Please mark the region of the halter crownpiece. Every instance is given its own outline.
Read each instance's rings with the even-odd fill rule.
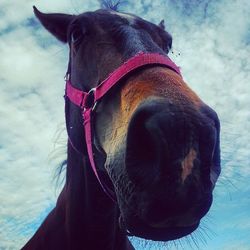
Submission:
[[[103,81],[96,87],[87,92],[82,91],[72,86],[69,75],[66,76],[66,92],[65,96],[73,103],[77,106],[81,108],[84,124],[85,135],[85,139],[87,147],[88,155],[91,165],[93,171],[98,181],[106,194],[114,201],[116,201],[116,197],[114,191],[109,189],[101,180],[98,174],[94,158],[93,149],[92,130],[92,126],[91,122],[92,114],[98,102],[114,85],[118,84],[120,80],[134,70],[146,65],[159,65],[164,66],[174,71],[181,76],[180,69],[169,57],[154,53],[146,53],[140,52],[133,57],[129,59],[123,64],[115,70]]]

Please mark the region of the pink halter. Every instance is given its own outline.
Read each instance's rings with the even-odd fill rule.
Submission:
[[[146,53],[140,52],[131,58],[114,71],[102,82],[97,87],[92,89],[88,92],[84,92],[73,87],[69,80],[66,81],[66,95],[72,103],[76,105],[81,108],[84,123],[85,137],[87,147],[88,155],[91,165],[93,171],[95,175],[101,186],[107,195],[114,201],[116,201],[116,197],[114,191],[110,190],[101,180],[99,176],[97,171],[93,153],[91,123],[92,112],[93,112],[95,107],[98,102],[114,85],[118,84],[121,79],[132,71],[141,67],[145,65],[158,65],[165,66],[171,69],[177,73],[177,74],[181,75],[179,67],[173,62],[171,60],[169,57],[158,54],[152,53]]]

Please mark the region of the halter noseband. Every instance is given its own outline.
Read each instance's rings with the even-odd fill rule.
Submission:
[[[119,67],[114,71],[102,82],[95,88],[92,88],[89,92],[85,92],[80,90],[73,87],[69,79],[66,79],[66,97],[68,97],[70,101],[76,105],[81,108],[84,123],[85,137],[87,147],[88,155],[91,165],[93,171],[97,179],[105,193],[114,201],[116,201],[116,196],[113,190],[110,190],[101,180],[98,174],[94,158],[93,150],[92,129],[91,118],[96,105],[101,99],[114,85],[118,84],[121,79],[132,71],[146,65],[159,65],[167,67],[171,69],[177,73],[177,74],[181,75],[179,67],[175,63],[171,61],[169,57],[158,54],[152,53],[146,53],[140,52],[131,58]]]

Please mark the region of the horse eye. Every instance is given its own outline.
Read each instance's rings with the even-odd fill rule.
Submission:
[[[80,41],[81,42],[83,35],[82,31],[80,29],[76,29],[72,31],[71,35],[70,39],[71,37],[71,43],[73,43],[75,45],[79,45]]]

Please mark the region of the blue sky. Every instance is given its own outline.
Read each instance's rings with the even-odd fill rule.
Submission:
[[[63,101],[64,83],[63,78],[67,63],[67,47],[58,42],[41,28],[33,18],[32,8],[34,4],[44,12],[57,12],[76,13],[98,9],[98,1],[82,0],[45,0],[41,1],[29,0],[24,1],[12,0],[1,0],[0,5],[0,115],[1,120],[0,125],[0,249],[19,249],[32,235],[54,205],[60,189],[53,179],[56,165],[65,158],[66,136],[64,126],[64,105]],[[166,244],[155,244],[134,240],[136,249],[185,249],[245,250],[250,249],[250,106],[250,2],[246,0],[208,0],[204,1],[138,0],[129,2],[122,6],[122,10],[136,14],[158,24],[161,19],[165,19],[166,28],[173,36],[173,52],[170,57],[182,68],[182,73],[189,86],[194,89],[203,100],[217,111],[221,121],[222,132],[221,137],[222,163],[222,173],[214,193],[214,202],[210,212],[204,219],[199,230],[186,239]]]

